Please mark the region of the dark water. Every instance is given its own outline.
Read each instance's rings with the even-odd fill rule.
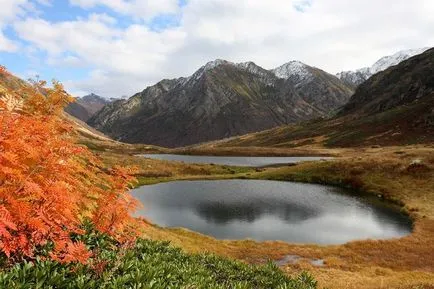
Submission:
[[[237,157],[225,156],[200,156],[186,155],[164,154],[146,154],[142,157],[162,160],[177,161],[181,161],[187,163],[210,164],[210,163],[219,165],[238,166],[244,166],[259,167],[272,165],[277,164],[283,164],[296,163],[304,161],[312,161],[324,159],[331,159],[327,157],[257,157],[241,156]]]
[[[147,218],[158,225],[172,227],[183,227],[222,239],[229,239],[280,240],[301,243],[338,244],[360,239],[385,239],[403,236],[411,233],[411,221],[394,207],[382,202],[349,195],[341,189],[319,185],[257,180],[225,180],[221,181],[182,181],[146,186],[133,190],[133,195],[143,203],[144,207],[137,214]]]

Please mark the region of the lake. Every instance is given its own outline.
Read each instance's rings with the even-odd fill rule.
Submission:
[[[329,157],[261,157],[239,156],[207,156],[187,155],[165,154],[144,154],[143,157],[154,159],[172,161],[178,161],[187,163],[206,164],[226,165],[231,166],[238,166],[261,167],[279,164],[291,164],[300,162],[305,161],[315,161],[324,159],[332,159]]]
[[[218,181],[179,181],[140,187],[132,191],[133,195],[143,203],[144,207],[137,212],[137,216],[142,216],[161,226],[170,227],[183,227],[221,239],[252,239],[260,241],[269,240],[279,240],[296,243],[341,244],[352,240],[369,239],[384,239],[400,237],[409,234],[412,228],[411,221],[407,216],[400,213],[397,207],[374,198],[350,195],[348,191],[333,187],[311,184],[258,180],[222,180]]]

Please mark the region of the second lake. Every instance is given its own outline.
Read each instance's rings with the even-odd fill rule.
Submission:
[[[240,156],[209,156],[187,155],[165,154],[146,154],[141,156],[143,157],[162,160],[183,162],[187,163],[206,164],[226,165],[231,166],[239,166],[260,167],[273,165],[280,164],[289,164],[296,163],[304,161],[313,161],[331,159],[330,157],[262,157]]]

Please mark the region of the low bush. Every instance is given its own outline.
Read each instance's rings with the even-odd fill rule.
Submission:
[[[309,289],[317,288],[316,282],[308,274],[304,273],[295,278],[288,277],[272,263],[265,265],[248,265],[239,261],[235,261],[209,254],[186,254],[180,249],[172,247],[169,243],[140,239],[130,246],[121,245],[113,238],[95,231],[90,231],[84,235],[76,237],[77,241],[84,242],[93,255],[87,264],[75,263],[64,263],[42,258],[38,258],[33,262],[26,261],[18,264],[0,273],[0,288],[75,288],[197,288],[256,288]]]

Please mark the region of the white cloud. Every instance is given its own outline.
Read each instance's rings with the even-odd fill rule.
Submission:
[[[18,44],[11,40],[7,38],[4,34],[4,30],[6,26],[20,15],[24,14],[24,7],[28,4],[28,0],[0,0],[0,51],[13,52],[17,50]]]
[[[362,0],[353,1],[341,0],[270,0],[266,1],[200,0],[189,0],[180,12],[176,1],[164,0],[133,1],[119,0],[69,0],[75,5],[88,9],[102,4],[118,13],[147,20],[160,14],[181,13],[180,26],[156,32],[147,27],[147,22],[132,24],[124,29],[117,25],[116,19],[103,14],[94,14],[85,19],[53,23],[37,18],[26,19],[16,22],[14,26],[19,36],[47,53],[52,65],[73,66],[79,64],[93,69],[88,79],[76,82],[67,82],[67,86],[76,91],[94,92],[109,96],[130,95],[161,79],[188,75],[209,60],[222,58],[237,62],[251,60],[266,68],[272,68],[290,60],[297,59],[331,72],[357,68],[370,65],[381,56],[393,53],[401,49],[430,46],[434,45],[434,1],[430,0]]]
[[[179,9],[177,0],[135,0],[131,1],[123,0],[70,0],[71,4],[87,9],[89,9],[99,5],[100,6],[105,6],[119,13],[129,15],[140,18],[148,20],[158,15],[163,14],[168,14],[177,13]]]
[[[36,0],[36,2],[42,5],[47,6],[52,6],[52,0]]]
[[[17,50],[18,46],[16,43],[8,39],[0,30],[0,53],[1,51],[10,52],[14,52]]]
[[[151,80],[157,80],[160,75],[160,68],[168,61],[168,57],[183,44],[184,32],[177,28],[156,32],[142,25],[132,25],[123,30],[117,28],[103,15],[92,15],[87,19],[83,19],[53,24],[41,19],[28,19],[15,23],[15,29],[20,37],[29,41],[42,50],[48,52],[49,58],[49,64],[70,66],[85,65],[96,68],[89,79],[76,84],[91,89],[93,84],[99,91],[105,87],[104,93],[113,96],[121,94],[130,94],[146,84]],[[141,78],[134,85],[130,85],[129,79]]]

